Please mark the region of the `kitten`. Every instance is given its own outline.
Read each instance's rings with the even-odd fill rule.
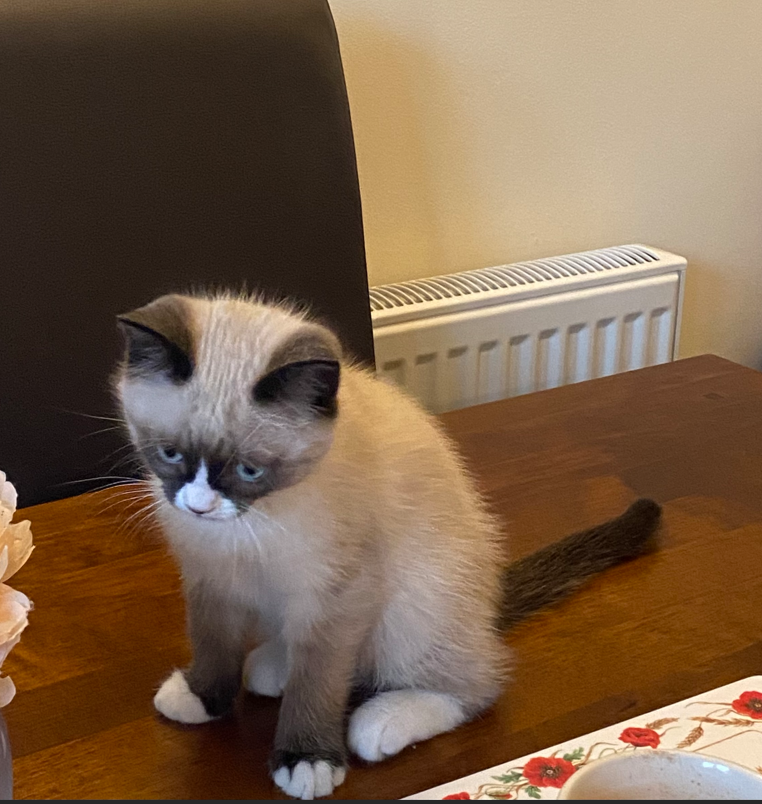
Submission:
[[[592,574],[644,551],[661,515],[657,504],[642,500],[616,521],[566,539],[506,569],[502,564],[499,531],[454,448],[434,418],[396,388],[345,362],[336,336],[292,309],[229,297],[199,298],[171,295],[119,318],[127,352],[116,378],[116,389],[132,440],[148,472],[163,531],[182,571],[193,660],[189,668],[172,673],[155,696],[155,707],[167,717],[185,723],[201,723],[228,713],[242,681],[252,693],[283,697],[272,759],[273,780],[289,795],[304,798],[328,795],[345,777],[347,749],[367,761],[378,761],[471,719],[496,701],[510,662],[500,631],[574,588]],[[366,699],[346,718],[351,691],[364,690]]]

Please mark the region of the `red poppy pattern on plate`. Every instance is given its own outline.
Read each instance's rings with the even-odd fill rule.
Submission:
[[[730,738],[745,735],[757,735],[762,746],[762,691],[762,677],[753,677],[712,691],[548,749],[410,797],[410,799],[473,800],[505,800],[556,799],[565,783],[580,767],[603,757],[626,752],[661,749],[676,749],[713,755],[725,743],[725,759]],[[734,761],[762,774],[758,755],[748,751],[748,755],[732,757]]]

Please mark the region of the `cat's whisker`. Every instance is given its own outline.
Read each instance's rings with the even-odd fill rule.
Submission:
[[[237,529],[233,528],[231,530],[233,538],[233,554],[232,577],[232,584],[233,588],[236,588],[240,569],[239,556],[239,538],[238,540],[239,533]]]
[[[129,486],[133,484],[134,480],[127,481],[123,480],[119,480],[111,483],[104,484],[93,488],[75,492],[77,494],[81,493],[91,495],[113,489],[120,489],[118,488]]]
[[[142,497],[149,498],[151,495],[150,488],[145,487],[141,484],[122,484],[119,486],[113,487],[114,491],[106,497],[106,501],[123,499],[131,497]]]
[[[133,478],[128,482],[122,482],[120,487],[116,487],[119,488],[124,487],[125,490],[135,489],[138,488],[151,489],[152,486],[150,481],[143,478],[139,478],[135,477],[137,478]],[[119,493],[118,491],[113,493]]]
[[[59,407],[55,408],[60,412],[95,420],[106,421],[118,423],[123,425],[126,424],[126,420],[122,417],[118,417],[90,414]]]
[[[136,481],[128,483],[124,481],[110,487],[110,493],[105,497],[105,501],[122,497],[136,495],[149,495],[151,490],[151,485],[144,481]]]
[[[119,517],[116,531],[117,535],[121,529],[124,515],[132,511],[135,503],[131,503],[123,507],[111,514],[112,517]],[[106,516],[108,512],[119,506],[113,505],[115,506],[109,506],[99,513],[100,516]],[[144,507],[141,503],[140,508]]]
[[[143,527],[146,521],[153,517],[154,513],[160,508],[163,503],[162,499],[156,499],[149,505],[143,506],[121,523],[117,531],[119,533],[124,531],[125,535],[131,536]]]
[[[250,522],[245,519],[241,519],[242,524],[244,525],[249,532],[251,536],[251,543],[253,546],[257,555],[257,557],[261,559],[262,555],[262,550],[259,539],[256,534]]]
[[[110,495],[103,503],[109,503],[108,508],[100,508],[97,513],[102,513],[110,508],[120,505],[128,506],[134,504],[134,501],[150,500],[154,498],[149,490],[132,489],[127,491],[116,492]]]
[[[128,480],[121,480],[92,489],[89,493],[93,493],[107,490],[112,489],[120,489],[123,487],[130,487],[136,484],[136,479],[132,478],[134,479]]]
[[[96,512],[98,516],[105,516],[106,513],[115,508],[121,507],[125,510],[130,510],[135,505],[144,501],[143,497],[126,501],[116,501]]]
[[[268,527],[276,526],[281,532],[285,533],[286,530],[283,524],[273,519],[263,512],[255,507],[253,506],[249,508],[249,512],[253,514],[266,523]]]
[[[134,449],[133,445],[129,442],[121,445],[116,448],[102,458],[98,463],[104,463],[110,458],[115,455],[119,452],[126,450],[132,450]],[[120,461],[125,459],[121,458]]]
[[[120,468],[125,470],[134,472],[133,479],[136,481],[140,481],[144,479],[145,470],[143,466],[140,462],[129,456],[124,456],[123,458],[116,461],[109,467],[109,471],[115,471]]]
[[[116,480],[128,482],[134,482],[135,478],[119,475],[104,475],[87,478],[84,478],[55,484],[55,487],[82,484],[95,482],[101,480]]]
[[[87,438],[111,432],[123,430],[122,426],[118,425],[108,427],[86,433],[79,438],[78,441],[81,441]]]

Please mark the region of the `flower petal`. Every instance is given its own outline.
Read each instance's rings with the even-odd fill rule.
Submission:
[[[7,550],[7,562],[0,570],[0,583],[4,582],[14,575],[28,560],[34,548],[30,522],[25,520],[19,523],[9,525],[0,536],[0,552]],[[0,567],[3,563],[0,558]]]
[[[5,584],[0,584],[0,648],[8,642],[18,637],[28,624],[28,613],[32,608],[32,604],[26,595],[13,589]]]
[[[4,472],[0,472],[0,506],[10,509],[12,515],[15,512],[17,504],[17,493],[15,487],[7,480]]]
[[[12,701],[15,695],[16,691],[15,685],[11,678],[7,676],[3,677],[0,677],[0,708],[4,707]]]

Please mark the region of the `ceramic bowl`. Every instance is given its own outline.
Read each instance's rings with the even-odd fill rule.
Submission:
[[[561,789],[560,799],[593,800],[762,800],[762,775],[732,763],[693,753],[645,749],[604,757],[580,768]]]

